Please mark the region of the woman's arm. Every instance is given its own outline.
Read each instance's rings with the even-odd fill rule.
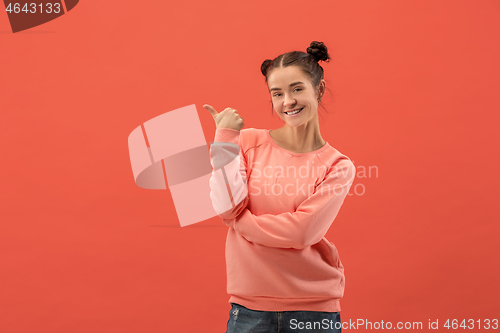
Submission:
[[[313,194],[300,204],[295,212],[291,213],[287,212],[277,215],[265,214],[257,216],[252,214],[248,209],[244,209],[242,213],[228,223],[238,233],[250,242],[257,243],[270,247],[302,249],[317,243],[323,238],[336,217],[355,178],[355,165],[348,159],[343,159],[329,169],[323,181],[316,188]]]
[[[246,169],[246,160],[242,148],[242,141],[240,131],[232,129],[221,128],[216,130],[215,138],[210,147],[210,158],[213,169],[210,181],[210,186],[211,190],[210,195],[214,209],[218,215],[224,219],[233,219],[239,215],[246,207],[248,202],[248,193]]]

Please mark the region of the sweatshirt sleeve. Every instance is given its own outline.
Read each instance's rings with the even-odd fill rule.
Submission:
[[[233,219],[239,215],[246,207],[249,199],[248,194],[246,167],[246,159],[243,153],[242,144],[242,137],[239,130],[225,129],[216,129],[214,141],[210,147],[210,158],[213,169],[210,181],[210,195],[215,212],[223,219]]]
[[[296,211],[292,213],[288,212],[276,215],[264,214],[257,216],[252,214],[247,208],[227,225],[234,228],[236,232],[252,243],[258,243],[269,247],[302,249],[317,243],[324,237],[336,217],[355,178],[355,165],[348,159],[343,159],[328,170],[324,179],[307,199],[298,206]]]

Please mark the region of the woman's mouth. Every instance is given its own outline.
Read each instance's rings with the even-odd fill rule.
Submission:
[[[284,113],[289,117],[293,117],[298,115],[303,109],[302,107],[301,109],[294,111],[290,111],[289,113],[285,112]]]

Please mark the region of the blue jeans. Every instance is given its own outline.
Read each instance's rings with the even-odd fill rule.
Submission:
[[[340,312],[297,311],[262,311],[252,310],[235,303],[231,303],[232,308],[230,310],[226,333],[296,333],[341,333],[341,327]]]

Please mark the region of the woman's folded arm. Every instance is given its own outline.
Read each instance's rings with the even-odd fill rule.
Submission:
[[[268,214],[254,215],[246,207],[241,214],[226,223],[242,236],[249,241],[270,247],[302,249],[317,243],[324,237],[336,217],[355,178],[355,165],[348,159],[342,159],[328,170],[323,181],[316,187],[313,193],[297,207],[296,211],[292,213],[288,212],[276,215]]]

